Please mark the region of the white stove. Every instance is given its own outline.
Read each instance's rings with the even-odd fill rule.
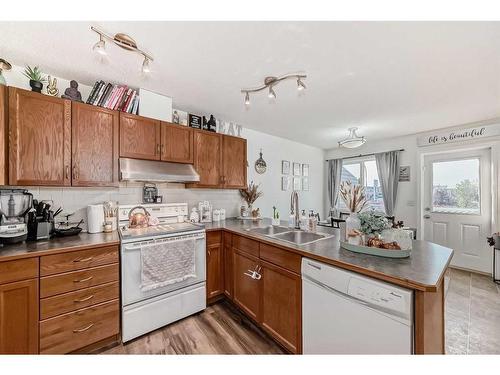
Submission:
[[[145,208],[150,215],[158,219],[159,225],[140,228],[128,228],[130,210],[138,205],[119,205],[119,231],[121,239],[122,309],[122,340],[125,342],[147,333],[202,310],[206,308],[206,250],[205,231],[204,227],[187,222],[188,207],[187,203],[175,203],[171,204],[147,204],[139,205]],[[182,259],[178,257],[172,244],[179,241],[192,241],[194,238],[194,274],[188,278],[152,289],[144,289],[143,284],[143,252],[147,248],[158,247],[165,252],[174,251],[175,256],[173,264]],[[170,262],[164,266],[169,269]]]

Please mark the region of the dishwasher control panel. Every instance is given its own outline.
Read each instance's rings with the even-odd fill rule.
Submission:
[[[348,285],[347,294],[369,304],[378,306],[385,309],[401,314],[408,314],[409,298],[411,298],[411,292],[407,291],[401,291],[397,289],[389,288],[374,284],[358,278],[351,277]]]

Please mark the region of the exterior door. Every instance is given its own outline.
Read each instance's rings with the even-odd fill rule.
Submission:
[[[492,209],[491,163],[490,148],[477,150],[437,154],[425,156],[424,161],[423,225],[423,239],[454,249],[454,255],[450,264],[458,267],[483,272],[492,273],[492,258],[491,251],[486,242],[486,237],[491,234]]]
[[[9,183],[13,185],[36,186],[40,185],[57,186],[71,186],[70,166],[71,162],[71,101],[20,89],[9,87]]]
[[[151,160],[160,160],[160,147],[161,122],[157,120],[147,118],[130,114],[126,114],[122,112],[120,115],[120,157],[124,157]]]
[[[119,116],[117,112],[81,103],[72,102],[72,186],[118,186],[118,144]]]

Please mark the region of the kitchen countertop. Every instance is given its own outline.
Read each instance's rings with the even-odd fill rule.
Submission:
[[[120,244],[119,232],[115,231],[111,233],[103,233],[91,234],[82,232],[78,235],[65,237],[58,237],[47,240],[43,240],[32,242],[25,242],[14,244],[5,245],[0,248],[0,262],[24,258],[34,257],[38,256],[90,248],[94,248]]]
[[[224,221],[211,223],[203,223],[207,231],[226,230],[247,237],[257,239],[262,242],[268,243],[313,259],[398,285],[417,290],[433,292],[437,290],[444,276],[445,271],[448,266],[453,254],[453,250],[430,242],[414,239],[411,257],[400,259],[386,258],[351,252],[340,247],[339,236],[339,229],[318,226],[317,232],[333,235],[334,236],[310,244],[298,245],[282,241],[260,234],[249,232],[248,229],[272,225],[270,219],[264,219],[259,221],[232,219],[228,219]],[[288,226],[283,220],[281,226]]]

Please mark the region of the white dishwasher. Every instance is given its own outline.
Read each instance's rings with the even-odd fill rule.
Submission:
[[[303,354],[413,354],[413,291],[381,282],[310,259],[302,258]]]

